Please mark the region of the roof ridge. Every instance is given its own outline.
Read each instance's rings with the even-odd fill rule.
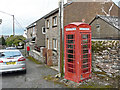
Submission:
[[[118,18],[118,16],[112,16],[100,15],[95,15],[99,17],[105,16],[103,17],[109,17]]]

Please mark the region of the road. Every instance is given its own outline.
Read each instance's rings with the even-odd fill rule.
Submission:
[[[62,88],[66,87],[60,84],[57,84],[53,82],[46,81],[44,78],[44,76],[53,75],[57,74],[58,73],[54,70],[47,67],[44,66],[46,65],[40,64],[36,64],[33,62],[27,59],[26,61],[27,67],[27,72],[26,74],[18,73],[20,72],[14,73],[9,73],[2,76],[2,88]]]

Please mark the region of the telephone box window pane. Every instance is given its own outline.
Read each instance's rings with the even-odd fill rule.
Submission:
[[[88,50],[83,50],[83,54],[88,53]]]
[[[72,64],[68,64],[68,67],[73,68],[74,68],[74,65]]]
[[[88,59],[86,59],[82,61],[83,64],[88,63]]]
[[[83,44],[88,43],[88,40],[83,40]]]
[[[74,47],[74,45],[67,45],[67,47],[73,49]]]
[[[74,40],[67,40],[67,43],[72,44],[74,44]]]
[[[68,54],[68,58],[74,58],[74,55]]]
[[[83,73],[85,73],[89,71],[90,70],[87,69],[83,70]]]
[[[88,68],[88,64],[84,65],[83,64],[82,68]]]
[[[88,45],[83,45],[83,48],[88,48]]]
[[[83,55],[83,58],[88,58],[88,57],[87,53],[86,55]]]
[[[88,34],[84,34],[83,36],[82,34],[82,39],[87,39],[88,38]]]
[[[73,39],[74,37],[74,35],[67,35],[67,39]]]
[[[68,59],[69,64],[70,63],[73,63],[73,60],[72,59]]]
[[[76,73],[75,72],[73,69],[69,68],[68,67],[68,71],[72,73]]]
[[[73,50],[68,50],[68,54],[69,53],[73,54]]]

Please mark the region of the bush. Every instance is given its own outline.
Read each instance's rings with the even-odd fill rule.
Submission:
[[[108,50],[108,48],[112,48],[110,49],[115,48],[116,50],[117,46],[119,49],[119,41],[92,41],[92,52],[98,53],[97,52],[99,51]]]
[[[22,42],[24,45],[24,41],[26,38],[22,36],[15,36],[11,35],[10,37],[6,39],[6,45],[9,46],[18,46],[19,42]]]
[[[6,43],[4,38],[3,35],[0,39],[0,44],[2,45],[6,45]]]

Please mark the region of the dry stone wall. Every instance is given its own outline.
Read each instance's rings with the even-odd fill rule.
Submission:
[[[110,77],[112,77],[120,75],[120,41],[117,41],[114,40],[110,41],[92,41],[92,63],[93,69],[91,69],[95,72],[103,72]]]

